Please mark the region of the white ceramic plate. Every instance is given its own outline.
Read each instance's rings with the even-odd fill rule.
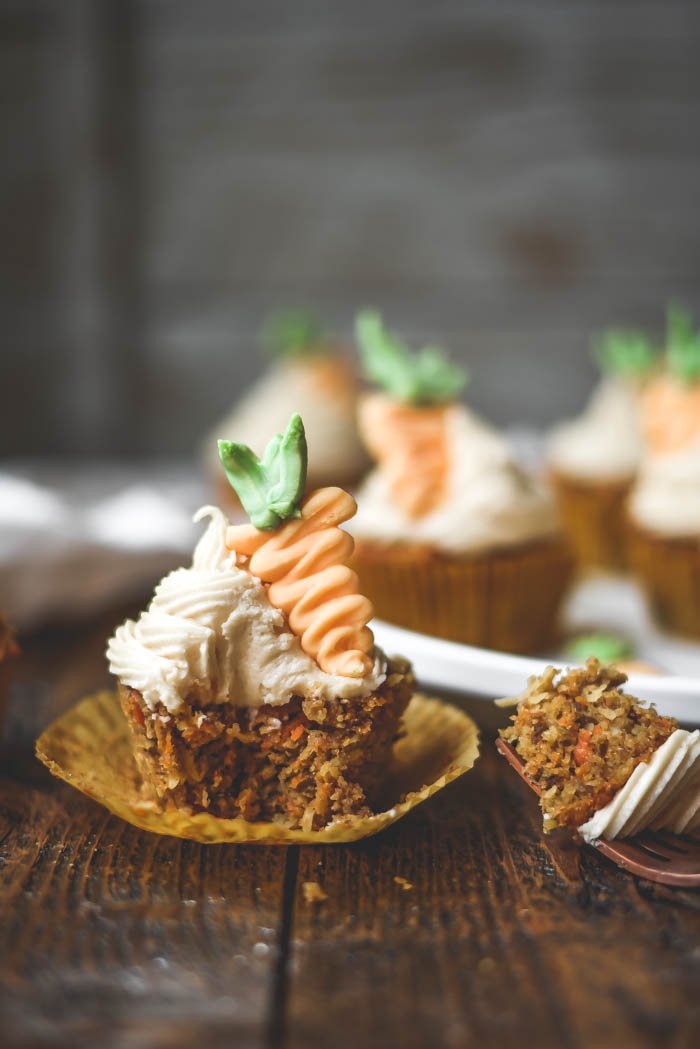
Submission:
[[[574,589],[564,611],[564,626],[569,633],[607,632],[622,634],[633,643],[635,657],[658,667],[660,674],[630,674],[628,689],[631,693],[655,704],[659,712],[689,724],[700,724],[700,646],[665,635],[654,628],[641,595],[633,583],[623,579],[602,578],[588,581]],[[518,656],[445,641],[397,627],[382,621],[372,623],[377,643],[388,653],[399,653],[411,659],[421,685],[467,693],[487,700],[519,694],[530,675],[541,673],[548,664],[566,666],[566,659],[555,651],[540,658]]]

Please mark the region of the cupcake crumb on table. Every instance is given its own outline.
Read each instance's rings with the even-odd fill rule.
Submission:
[[[550,434],[547,451],[548,471],[563,523],[581,567],[618,571],[627,567],[624,527],[625,505],[642,457],[643,443],[640,415],[640,400],[643,389],[654,373],[658,354],[651,342],[643,333],[614,329],[603,334],[595,346],[595,358],[603,376],[579,418],[559,424]]]
[[[353,562],[379,617],[399,625],[456,641],[513,651],[532,651],[553,641],[558,607],[570,579],[572,563],[551,498],[516,464],[506,441],[456,400],[468,377],[434,346],[415,353],[385,327],[379,315],[367,310],[357,317],[357,335],[366,375],[381,388],[364,396],[359,405],[360,432],[377,464],[357,493],[358,513],[351,527],[357,543]]]
[[[531,678],[525,691],[515,701],[517,708],[510,727],[500,733],[503,739],[512,745],[524,764],[524,773],[539,792],[546,832],[562,826],[578,831],[585,840],[630,836],[645,828],[666,829],[680,833],[691,830],[700,823],[700,731],[690,732],[680,729],[674,718],[664,717],[622,690],[627,676],[615,668],[605,666],[590,658],[585,666],[561,674],[551,666],[542,675]]]
[[[210,521],[195,550],[192,567],[175,570],[159,584],[149,608],[137,620],[124,622],[109,643],[108,654],[132,737],[134,755],[147,792],[163,804],[182,810],[257,821],[279,821],[288,827],[315,830],[340,817],[369,816],[414,686],[408,661],[388,658],[376,647],[368,624],[373,608],[358,590],[357,578],[345,562],[353,541],[339,526],[355,512],[354,499],[339,488],[326,488],[303,498],[306,479],[306,439],[301,419],[294,415],[285,433],[272,439],[261,461],[247,446],[221,441],[222,463],[252,521],[250,525],[230,526],[221,510],[207,506],[197,515]]]

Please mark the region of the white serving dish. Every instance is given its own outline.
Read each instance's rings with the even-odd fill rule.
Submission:
[[[630,674],[628,687],[631,693],[655,704],[659,712],[689,724],[700,724],[700,645],[665,635],[656,629],[650,619],[641,593],[633,582],[622,579],[602,577],[585,581],[574,589],[564,611],[565,628],[571,634],[600,632],[622,634],[633,643],[636,658],[659,668],[659,674]],[[403,629],[382,621],[372,623],[377,643],[388,653],[400,653],[411,659],[421,685],[477,696],[486,700],[515,695],[522,691],[529,676],[540,673],[548,664],[567,666],[567,659],[555,651],[539,657],[524,657],[446,641]]]

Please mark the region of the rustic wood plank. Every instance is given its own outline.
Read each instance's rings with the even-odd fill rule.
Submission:
[[[337,1032],[335,1046],[468,1046],[613,1047],[692,1046],[700,1021],[697,993],[700,974],[700,908],[697,894],[658,891],[625,875],[593,853],[558,839],[545,844],[534,803],[486,742],[484,759],[474,772],[380,838],[345,849],[308,849],[301,853],[292,926],[292,962],[288,994],[287,1047],[321,1045],[327,1029]],[[302,886],[306,881],[317,882],[327,900],[307,903]]]
[[[474,771],[381,836],[356,845],[291,851],[199,845],[140,833],[52,778],[30,757],[33,734],[83,692],[104,683],[103,640],[124,609],[77,629],[46,632],[27,641],[3,746],[0,785],[0,1024],[7,1049],[104,1044],[118,1048],[202,1045],[257,1047],[376,1046],[435,1047],[532,1045],[578,1049],[691,1049],[700,1026],[700,894],[654,887],[628,877],[590,850],[581,850],[563,837],[543,840],[534,799],[491,748],[491,733],[500,714],[478,702],[468,704],[486,726],[483,759]]]
[[[0,1023],[3,1049],[91,1045],[176,1047],[194,1045],[258,1047],[266,1044],[271,1006],[277,995],[280,935],[286,850],[205,846],[139,832],[48,775],[30,755],[35,733],[85,692],[105,683],[103,647],[108,625],[122,617],[113,613],[84,628],[46,633],[28,641],[12,695],[11,716],[0,759]]]

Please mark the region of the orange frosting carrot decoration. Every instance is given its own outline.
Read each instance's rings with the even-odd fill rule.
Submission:
[[[690,386],[682,385],[671,378],[663,377],[652,383],[642,396],[642,418],[645,437],[652,451],[662,454],[681,450],[700,438],[700,383]]]
[[[667,374],[660,377],[646,390],[642,402],[642,422],[647,441],[654,452],[664,453],[682,450],[700,438],[700,333],[695,330],[691,316],[677,306],[670,306],[668,313],[666,344]]]
[[[374,639],[367,624],[374,614],[370,601],[360,594],[358,576],[345,563],[355,547],[352,537],[337,526],[352,517],[357,509],[355,500],[341,488],[327,487],[310,494],[301,504],[300,517],[290,519],[273,531],[262,531],[252,525],[229,526],[226,540],[228,548],[249,559],[247,567],[254,576],[269,584],[268,597],[271,604],[286,613],[292,631],[300,637],[303,650],[315,659],[324,672],[351,677],[363,677],[372,667],[371,651]]]
[[[414,353],[392,332],[387,329],[378,313],[365,310],[356,318],[356,333],[366,376],[380,386],[386,393],[366,399],[360,410],[360,422],[363,438],[386,476],[394,499],[408,516],[418,518],[435,509],[445,497],[450,464],[448,450],[447,409],[467,381],[467,372],[448,361],[443,351],[433,345]]]
[[[447,408],[443,406],[417,407],[395,401],[381,394],[364,397],[359,407],[359,425],[365,443],[385,474],[394,500],[410,518],[418,518],[432,511],[444,500],[449,473],[449,457],[447,427]]]

